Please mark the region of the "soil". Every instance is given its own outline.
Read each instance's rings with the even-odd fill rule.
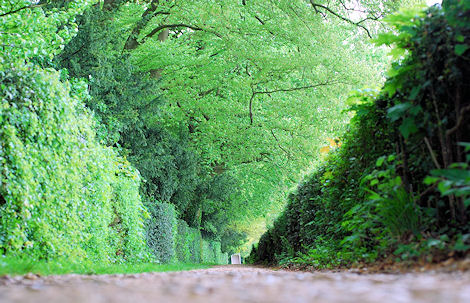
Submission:
[[[215,267],[208,269],[179,272],[151,273],[124,275],[67,275],[42,277],[32,274],[14,277],[6,276],[0,277],[0,302],[83,302],[87,303],[110,302],[129,302],[133,303],[148,302],[220,302],[224,303],[241,302],[362,302],[380,303],[391,302],[440,302],[444,303],[461,302],[470,302],[470,271],[441,272],[433,270],[424,272],[387,274],[383,273],[363,273],[356,271],[322,272],[299,272],[244,266],[229,265]]]

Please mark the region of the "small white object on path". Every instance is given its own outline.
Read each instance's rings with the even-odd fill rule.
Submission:
[[[241,256],[238,252],[238,254],[235,254],[231,255],[231,264],[241,264]]]

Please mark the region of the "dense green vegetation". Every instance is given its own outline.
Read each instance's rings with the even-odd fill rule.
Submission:
[[[226,264],[230,253],[247,253],[272,221],[282,213],[252,252],[252,262],[296,261],[346,265],[355,260],[374,260],[396,251],[404,259],[428,250],[465,251],[468,247],[468,166],[464,142],[470,142],[468,127],[468,18],[464,1],[450,1],[447,9],[432,8],[426,15],[419,10],[393,15],[400,8],[420,1],[407,0],[312,1],[300,0],[262,1],[100,0],[0,0],[0,257],[0,268],[12,272],[16,261],[18,273],[36,263],[54,271],[105,272],[92,263],[123,271],[129,268],[153,268],[153,263]],[[369,39],[376,38],[377,44],[393,45],[394,62],[382,91],[384,72],[389,65],[386,46],[372,46]],[[308,172],[298,189],[288,197],[291,187]]]
[[[116,37],[111,23],[106,31],[100,31],[119,6],[106,7],[87,1],[61,1],[33,3],[26,1],[3,1],[2,6],[2,20],[1,95],[2,99],[0,123],[2,175],[0,191],[1,203],[0,246],[2,253],[12,257],[78,263],[98,261],[102,264],[159,262],[227,263],[227,254],[221,254],[220,234],[207,232],[207,240],[201,237],[201,222],[194,222],[194,228],[176,231],[177,217],[184,217],[184,210],[191,202],[199,204],[202,197],[215,202],[225,194],[216,191],[226,180],[203,172],[183,133],[171,134],[160,126],[149,124],[159,110],[158,84],[145,73],[140,72],[122,56],[111,51]],[[74,56],[67,52],[81,42],[88,46]],[[177,245],[185,253],[189,252],[191,258],[177,259],[175,251]],[[195,196],[197,189],[215,183],[214,190],[208,190],[203,195]],[[96,44],[82,40],[92,36]],[[182,239],[187,244],[181,245],[176,239]]]
[[[188,263],[166,264],[144,263],[130,263],[107,265],[89,262],[77,263],[50,261],[38,261],[37,259],[10,257],[0,257],[0,275],[10,274],[14,274],[18,275],[31,273],[39,275],[51,275],[75,273],[80,274],[133,274],[149,272],[158,272],[179,271],[210,268],[211,264],[194,264]]]
[[[413,260],[424,256],[429,261],[438,261],[449,256],[463,256],[470,248],[470,226],[468,222],[470,199],[470,148],[469,97],[470,61],[469,56],[470,40],[470,7],[468,1],[446,1],[443,8],[433,7],[426,11],[408,10],[387,18],[388,23],[395,30],[380,35],[375,41],[392,47],[391,54],[396,58],[388,74],[388,78],[381,91],[367,90],[358,91],[349,97],[350,109],[354,115],[346,132],[341,138],[341,146],[330,152],[322,164],[306,177],[290,197],[287,207],[253,250],[250,257],[253,262],[276,263],[283,262],[306,264],[318,267],[346,265],[383,259]]]

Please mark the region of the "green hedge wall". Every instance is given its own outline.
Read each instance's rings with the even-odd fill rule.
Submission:
[[[126,160],[118,156],[114,149],[101,145],[95,137],[93,118],[81,101],[88,97],[85,82],[62,82],[57,71],[38,68],[32,65],[19,65],[0,70],[0,139],[0,253],[28,256],[44,259],[66,259],[71,262],[88,260],[109,263],[129,261],[149,261],[150,257],[144,239],[143,219],[146,213],[139,196],[139,175]]]
[[[201,248],[202,238],[201,234],[199,230],[194,228],[190,228],[187,236],[190,240],[189,239],[190,247],[189,245],[190,253],[190,262],[193,263],[201,263],[202,261],[202,255]]]
[[[183,220],[178,220],[177,225],[176,249],[176,256],[178,261],[184,263],[191,263],[191,251],[190,247],[191,243],[191,239],[189,236],[190,229],[187,223]]]
[[[175,248],[177,231],[177,216],[174,204],[157,202],[155,203],[148,203],[147,207],[148,207],[150,215],[146,228],[147,230],[147,242],[153,254],[155,255],[157,262],[165,263],[169,263],[176,260],[176,252]]]
[[[221,251],[221,243],[216,241],[209,241],[203,240],[200,231],[194,228],[190,228],[186,222],[182,220],[178,220],[177,227],[176,244],[176,257],[178,262],[187,263],[204,263],[227,264],[228,260],[228,254]]]
[[[202,260],[203,263],[212,263],[215,259],[214,253],[210,242],[205,240],[203,240],[201,244]]]
[[[228,254],[226,253],[222,253],[221,250],[221,246],[220,242],[216,241],[211,241],[203,240],[201,247],[202,253],[202,262],[205,263],[226,264],[228,263]]]

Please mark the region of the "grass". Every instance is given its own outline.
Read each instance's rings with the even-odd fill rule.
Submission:
[[[149,272],[157,272],[182,271],[196,269],[203,269],[211,267],[211,264],[157,264],[153,263],[131,264],[121,264],[105,265],[93,263],[70,263],[65,261],[61,262],[57,261],[44,261],[25,258],[13,257],[4,257],[0,256],[0,275],[22,275],[28,273],[32,273],[42,275],[56,275],[73,273],[80,274],[131,274]]]

